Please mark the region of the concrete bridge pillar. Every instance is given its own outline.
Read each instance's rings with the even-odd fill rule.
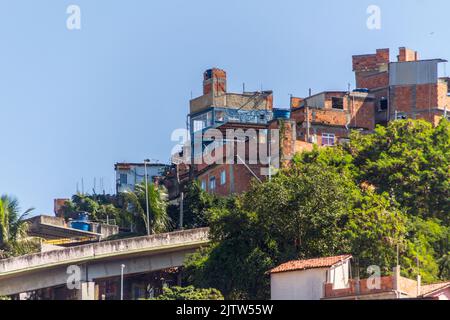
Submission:
[[[80,290],[78,290],[78,292],[77,296],[78,300],[98,300],[97,295],[98,290],[96,290],[96,284],[93,282],[83,282],[82,281]]]

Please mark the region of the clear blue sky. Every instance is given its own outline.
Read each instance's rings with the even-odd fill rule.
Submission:
[[[23,207],[36,207],[36,214],[52,213],[53,197],[70,197],[83,176],[86,191],[92,188],[94,178],[104,178],[107,191],[113,188],[113,163],[120,161],[139,161],[149,157],[166,163],[174,143],[170,141],[171,130],[184,127],[191,90],[195,97],[201,93],[202,71],[214,66],[228,70],[229,90],[240,91],[244,81],[248,90],[273,89],[277,107],[288,107],[289,95],[305,96],[310,87],[316,92],[323,90],[346,89],[349,82],[354,83],[351,67],[351,54],[373,53],[376,48],[388,47],[396,51],[399,46],[406,46],[419,50],[423,58],[450,58],[448,15],[450,11],[450,1],[410,0],[380,1],[376,0],[304,1],[229,0],[225,1],[198,0],[140,0],[0,0],[0,192],[17,196]],[[66,27],[66,8],[71,4],[80,5],[82,30],[70,32]],[[366,9],[371,3],[381,7],[382,30],[368,30]]]

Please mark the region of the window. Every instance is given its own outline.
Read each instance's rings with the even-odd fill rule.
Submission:
[[[210,110],[209,112],[202,114],[196,117],[192,118],[192,124],[194,132],[197,132],[210,127],[212,126],[212,113]]]
[[[225,115],[224,111],[215,111],[215,121],[218,122],[225,122]]]
[[[381,98],[379,104],[379,111],[386,111],[388,108],[388,100],[385,98]]]
[[[127,180],[127,174],[120,174],[120,185],[126,185],[128,183]]]
[[[344,99],[342,98],[336,97],[332,97],[332,108],[335,109],[343,110],[344,108]]]
[[[210,180],[210,191],[214,191],[216,188],[216,179],[215,177],[211,177]]]
[[[226,183],[226,172],[227,171],[223,170],[220,175],[220,181],[221,185],[227,184]]]
[[[322,145],[325,146],[334,146],[335,144],[335,135],[333,134],[327,133],[323,133],[322,136]]]
[[[206,182],[207,181],[203,180],[201,182],[201,189],[205,191],[206,191]]]

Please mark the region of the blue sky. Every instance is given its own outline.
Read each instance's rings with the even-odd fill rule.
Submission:
[[[354,79],[351,69],[351,54],[373,53],[376,48],[390,47],[393,60],[398,47],[405,46],[418,50],[423,58],[450,58],[448,17],[450,2],[446,0],[391,0],[293,1],[241,0],[214,1],[198,0],[94,0],[0,0],[0,192],[18,196],[23,208],[36,207],[36,214],[52,214],[53,198],[71,196],[83,177],[85,190],[92,189],[94,178],[103,178],[106,191],[113,190],[113,163],[123,161],[138,161],[149,158],[167,162],[174,143],[169,140],[173,129],[184,127],[190,95],[198,96],[201,92],[202,72],[211,66],[227,69],[229,91],[240,91],[245,81],[247,90],[274,89],[276,107],[288,107],[289,95],[304,96],[311,87],[314,93],[323,90],[345,90]],[[81,30],[69,31],[66,27],[66,9],[73,3],[81,8]],[[373,4],[381,8],[382,30],[370,30],[366,27],[367,7]]]

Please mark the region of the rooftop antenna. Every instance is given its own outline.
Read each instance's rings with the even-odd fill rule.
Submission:
[[[245,82],[242,84],[243,88],[243,93],[245,93]]]
[[[313,89],[309,88],[309,97],[313,96],[312,95],[312,90]]]
[[[82,189],[82,195],[84,195],[84,180],[82,177],[81,181]]]

